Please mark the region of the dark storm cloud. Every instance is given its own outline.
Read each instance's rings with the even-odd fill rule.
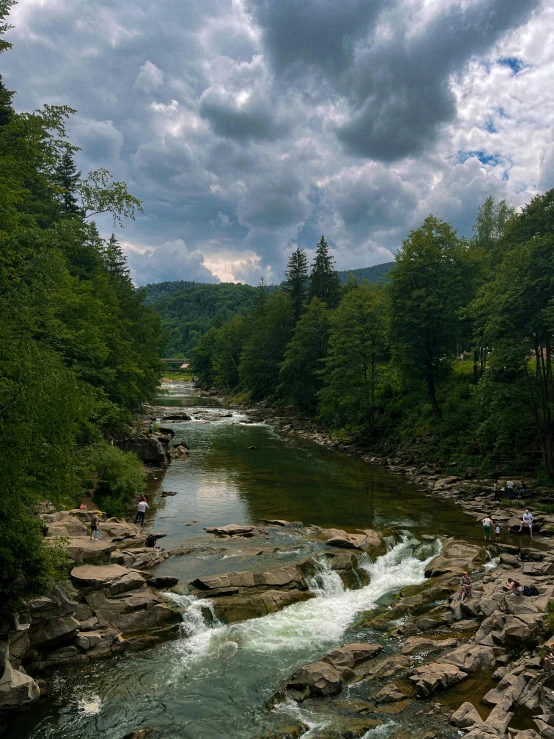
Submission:
[[[323,229],[339,250],[337,257],[344,268],[353,257],[357,266],[383,261],[384,252],[431,210],[463,220],[464,204],[473,205],[487,189],[502,194],[505,182],[492,187],[483,161],[460,162],[451,151],[502,151],[503,131],[509,119],[498,120],[492,129],[482,126],[495,107],[490,103],[475,125],[495,142],[463,135],[453,144],[462,97],[452,90],[475,59],[483,62],[479,80],[503,70],[506,84],[518,84],[537,67],[521,47],[494,47],[504,33],[527,21],[538,0],[214,0],[119,0],[21,0],[14,12],[13,50],[2,57],[6,85],[17,91],[16,106],[26,111],[45,103],[68,104],[79,111],[69,125],[70,139],[82,148],[76,163],[84,170],[104,165],[144,201],[146,216],[128,224],[119,238],[147,253],[131,249],[129,259],[138,282],[169,278],[210,279],[209,265],[219,265],[223,274],[282,277],[283,264],[294,243],[311,248]],[[517,76],[495,61],[514,58],[525,64]],[[99,226],[109,236],[112,221],[100,219]],[[546,154],[540,159],[545,173],[553,168]],[[494,104],[509,108],[509,99]]]
[[[460,71],[474,54],[486,52],[505,31],[521,25],[540,4],[540,0],[482,0],[470,3],[455,2],[417,30],[417,20],[401,2],[347,0],[339,5],[333,0],[311,0],[301,3],[296,0],[250,0],[250,6],[263,31],[275,74],[289,80],[291,71],[302,79],[307,92],[314,95],[313,69],[321,68],[327,72],[325,79],[337,96],[343,99],[349,113],[347,122],[337,127],[337,135],[348,151],[355,155],[388,162],[421,153],[425,145],[435,140],[441,126],[456,117],[456,103],[450,87],[450,76]],[[378,21],[387,26],[387,33],[379,34]]]
[[[297,0],[249,0],[248,6],[263,30],[264,45],[277,70],[296,73],[301,65],[320,67],[332,73],[342,71],[352,63],[356,41],[365,35],[371,22],[377,17],[382,7],[386,4],[385,0],[306,0],[301,2]]]
[[[524,22],[539,5],[541,0],[482,0],[465,6],[456,4],[436,17],[412,38],[406,38],[406,29],[402,28],[384,43],[371,43],[360,54],[347,76],[350,85],[352,118],[338,130],[339,138],[351,152],[357,155],[385,161],[390,161],[420,153],[426,144],[435,140],[440,126],[456,117],[455,99],[449,84],[450,75],[460,71],[473,55],[486,51],[502,34]]]

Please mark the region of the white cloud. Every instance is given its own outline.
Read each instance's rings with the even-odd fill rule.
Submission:
[[[164,81],[164,72],[154,64],[148,60],[141,66],[133,87],[146,93],[150,93],[160,89],[163,85]]]

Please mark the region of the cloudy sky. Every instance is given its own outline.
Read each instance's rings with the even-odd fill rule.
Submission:
[[[554,184],[554,3],[546,0],[119,0],[20,0],[12,13],[14,49],[1,56],[5,85],[17,91],[16,107],[22,111],[45,103],[68,104],[78,111],[69,127],[72,141],[82,148],[77,163],[83,171],[102,166],[128,183],[130,191],[142,199],[147,214],[117,231],[138,284],[173,279],[257,281],[262,273],[270,282],[280,280],[290,250],[297,244],[311,250],[323,232],[333,247],[337,268],[348,269],[389,261],[405,236],[431,212],[470,235],[477,207],[489,193],[518,207]],[[104,233],[111,233],[111,221],[99,222]]]

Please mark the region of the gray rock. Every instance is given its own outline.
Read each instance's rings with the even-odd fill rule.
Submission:
[[[71,577],[74,583],[79,587],[97,589],[108,586],[113,582],[121,578],[129,573],[128,569],[115,564],[107,565],[83,565],[72,568]]]
[[[438,660],[441,663],[445,662],[456,666],[468,673],[473,673],[485,669],[492,669],[496,661],[494,651],[491,647],[466,643],[456,649]]]
[[[482,720],[479,713],[473,704],[469,702],[464,702],[451,717],[450,722],[459,728],[468,728],[476,724],[481,723]]]
[[[451,649],[457,645],[457,639],[448,639],[438,640],[422,637],[411,637],[406,640],[401,653],[407,655],[412,655],[431,652],[446,649]]]
[[[29,631],[30,645],[34,648],[43,648],[50,647],[62,644],[71,640],[78,630],[80,625],[78,621],[70,616],[64,616],[59,618],[53,618],[46,621],[42,621],[36,625],[31,627]]]
[[[418,697],[428,697],[437,690],[443,690],[461,681],[467,677],[467,673],[461,670],[456,666],[452,664],[435,662],[415,668],[409,679],[413,682]]]
[[[132,439],[124,439],[116,442],[118,447],[124,451],[135,453],[141,461],[147,464],[153,464],[160,467],[165,467],[169,462],[168,456],[162,444],[155,438],[134,438]]]
[[[392,703],[404,700],[412,696],[412,694],[401,689],[393,682],[386,685],[373,696],[373,700],[378,704],[383,704]]]
[[[342,689],[342,680],[341,673],[333,668],[328,662],[320,661],[305,666],[299,669],[292,677],[286,689],[297,690],[309,689],[309,695],[318,696],[326,696],[339,694]]]

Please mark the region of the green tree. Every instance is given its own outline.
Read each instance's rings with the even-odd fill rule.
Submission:
[[[364,282],[361,286],[348,292],[332,316],[328,353],[321,372],[324,382],[324,387],[320,394],[319,412],[323,419],[335,425],[355,427],[360,425],[374,430],[380,372],[387,359],[385,304],[385,292],[382,288]]]
[[[406,380],[425,383],[433,412],[438,417],[441,413],[437,397],[437,387],[449,374],[451,367],[450,360],[458,346],[463,332],[463,323],[460,316],[460,309],[466,304],[471,271],[468,261],[468,245],[449,224],[430,215],[425,220],[421,227],[411,232],[397,254],[397,264],[390,274],[390,344],[394,361]]]
[[[282,289],[290,295],[293,306],[296,321],[298,321],[303,312],[308,290],[309,270],[308,260],[304,251],[297,247],[292,253],[289,258],[285,272],[286,279],[282,285]]]
[[[63,155],[56,169],[57,178],[61,191],[59,195],[59,199],[63,210],[66,214],[73,215],[80,214],[80,209],[78,205],[78,184],[82,174],[77,170],[71,151],[66,151]]]
[[[258,300],[251,313],[247,318],[248,332],[246,337],[239,367],[241,386],[256,400],[275,395],[279,381],[279,371],[287,345],[291,338],[294,325],[293,307],[289,296],[280,290],[276,290],[267,301],[263,290],[258,293]]]
[[[329,308],[318,298],[313,298],[304,314],[296,324],[293,336],[286,349],[283,362],[279,373],[281,382],[277,389],[280,397],[296,406],[300,410],[313,412],[317,409],[318,394],[323,385],[321,375],[322,363],[327,351],[330,321]]]
[[[341,287],[339,277],[334,268],[334,258],[329,252],[329,247],[323,235],[322,236],[316,248],[316,253],[310,274],[310,285],[309,294],[310,298],[317,297],[327,304],[331,308],[336,307],[340,301],[341,293]]]
[[[489,354],[487,371],[491,397],[508,384],[519,387],[532,414],[545,470],[554,477],[554,428],[553,421],[554,381],[552,363],[554,344],[554,220],[552,214],[554,189],[541,196],[535,197],[510,226],[511,248],[505,255],[493,281],[482,288],[472,308],[480,319],[476,329],[493,349]],[[506,413],[514,415],[513,404],[504,405]]]

